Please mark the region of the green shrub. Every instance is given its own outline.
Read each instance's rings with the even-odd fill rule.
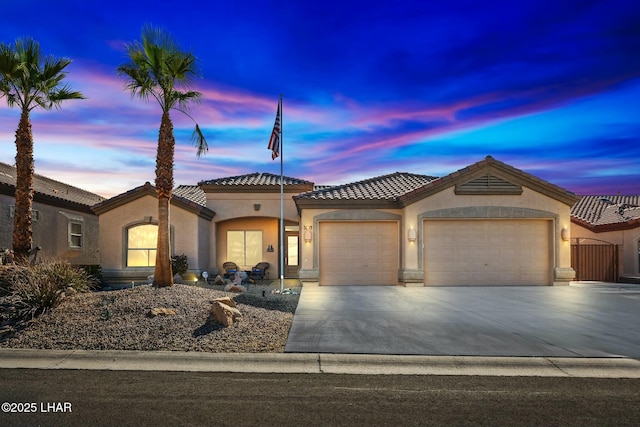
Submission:
[[[47,310],[55,307],[69,294],[91,290],[95,285],[95,279],[87,273],[84,269],[73,266],[64,261],[44,261],[34,265],[27,265],[19,264],[4,266],[0,269],[0,287],[17,298],[17,304],[21,310],[27,311],[32,317],[43,313]]]

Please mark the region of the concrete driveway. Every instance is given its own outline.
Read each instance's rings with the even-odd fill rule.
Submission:
[[[424,287],[419,288],[346,286],[342,287],[303,287],[300,299],[284,352],[374,354],[573,357],[621,357],[640,358],[640,285],[592,283],[575,283],[570,286],[554,287]]]

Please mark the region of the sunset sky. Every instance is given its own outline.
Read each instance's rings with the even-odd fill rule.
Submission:
[[[475,1],[471,0],[429,1],[217,1],[94,1],[2,0],[0,7],[0,41],[8,43],[26,35],[38,40],[44,53],[72,59],[66,81],[88,99],[69,101],[59,110],[32,112],[36,173],[109,197],[153,180],[160,115],[159,105],[131,98],[115,70],[125,61],[124,44],[139,39],[144,23],[163,27],[198,58],[202,77],[194,85],[204,99],[191,110],[206,136],[211,150],[199,160],[189,138],[194,124],[177,111],[172,114],[176,135],[175,185],[254,172],[279,173],[279,161],[272,161],[267,145],[274,121],[279,95],[283,93],[284,174],[322,184],[339,184],[399,171],[442,176],[490,156],[581,195],[640,194],[640,1],[634,0]],[[0,98],[0,161],[13,164],[19,111],[8,107]]]

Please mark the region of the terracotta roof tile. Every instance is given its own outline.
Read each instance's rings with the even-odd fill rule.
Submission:
[[[231,186],[245,186],[268,185],[280,185],[280,175],[278,175],[267,173],[257,173],[227,177],[203,181],[202,181],[197,185],[208,185]],[[313,183],[303,180],[284,176],[284,185],[298,185],[303,184],[312,185]]]
[[[437,178],[434,177],[403,172],[397,172],[390,174],[376,177],[365,180],[347,184],[327,187],[300,194],[294,197],[296,200],[395,200],[400,196],[416,188],[418,188]]]
[[[33,182],[33,186],[35,193],[62,201],[69,202],[89,207],[101,202],[106,199],[98,195],[64,183],[54,180],[38,174],[34,174]],[[15,188],[16,167],[0,162],[0,183]]]
[[[614,196],[584,196],[571,208],[571,216],[592,226],[597,226],[615,224],[623,224],[627,222],[640,219],[640,200],[640,195],[630,196],[616,195]]]
[[[197,185],[180,185],[173,190],[173,195],[178,196],[202,206],[206,206],[206,195],[204,191]]]

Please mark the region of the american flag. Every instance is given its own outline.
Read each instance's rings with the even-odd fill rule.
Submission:
[[[280,153],[280,142],[281,120],[281,100],[278,104],[277,114],[274,125],[268,146],[268,149],[272,150],[272,159],[276,159]]]

